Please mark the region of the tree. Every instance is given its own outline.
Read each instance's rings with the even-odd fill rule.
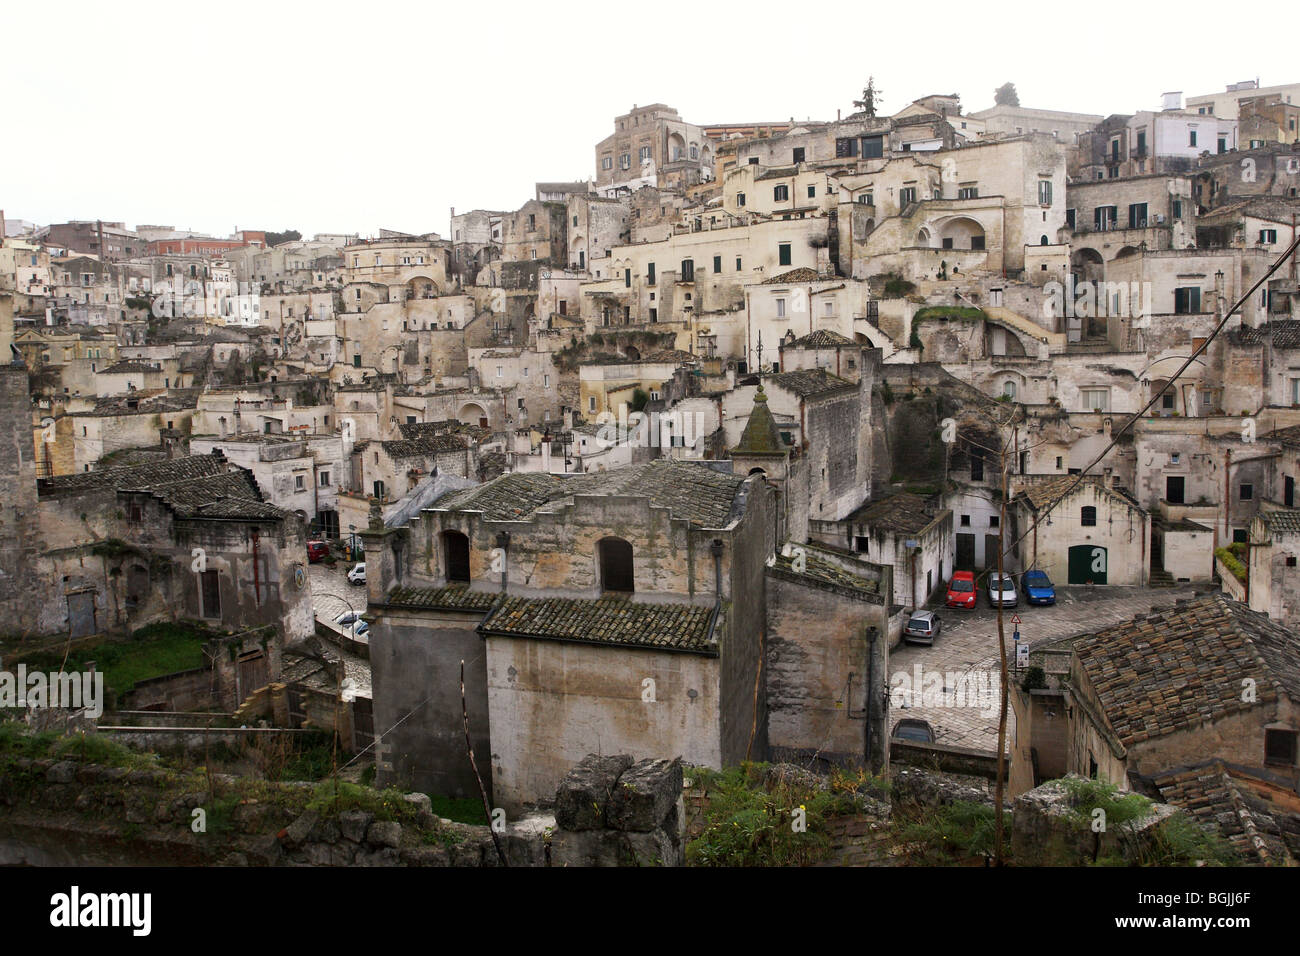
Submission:
[[[297,241],[302,239],[301,232],[292,229],[281,232],[265,232],[267,246],[271,247],[287,241]]]
[[[995,90],[995,104],[1000,105],[1019,106],[1020,104],[1014,83],[1008,82]]]

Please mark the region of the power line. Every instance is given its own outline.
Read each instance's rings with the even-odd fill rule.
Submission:
[[[1131,428],[1162,396],[1209,346],[1225,327],[1228,321],[1250,298],[1300,247],[1300,236],[1296,236],[1288,247],[1260,278],[1225,314],[1213,331],[1200,346],[1191,353],[1178,370],[1166,383],[1141,409],[1133,414],[1118,432],[1113,431],[1111,440],[1092,462],[1074,476],[1074,481],[1039,514],[1035,516],[1029,527],[1009,544],[1013,548],[1037,528],[1040,522],[1088,476],[1088,472],[1103,460],[1118,443],[1119,437]],[[1003,544],[1004,554],[1008,545]]]

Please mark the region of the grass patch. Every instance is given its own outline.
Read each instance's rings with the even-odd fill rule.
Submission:
[[[696,866],[801,866],[823,861],[831,847],[825,825],[831,817],[856,813],[856,789],[848,789],[848,778],[823,790],[781,779],[773,781],[768,774],[768,764],[747,763],[722,772],[691,767],[686,774],[709,792],[704,831],[686,846],[686,863]],[[804,828],[794,826],[801,815]]]
[[[485,818],[481,799],[475,798],[455,798],[429,794],[433,813],[437,816],[457,822],[472,825],[485,825],[489,822]]]
[[[24,661],[29,672],[39,670],[58,672],[61,664],[66,672],[84,671],[88,661],[95,661],[97,670],[103,673],[106,688],[119,698],[132,690],[136,682],[201,667],[204,662],[202,648],[209,636],[206,632],[188,625],[163,622],[138,630],[128,640],[109,640],[72,649],[64,665],[62,650],[51,650],[29,656]]]
[[[914,322],[928,320],[948,321],[953,320],[982,320],[986,318],[986,314],[982,309],[974,307],[946,306],[934,306],[918,309],[914,315]]]
[[[896,816],[894,823],[896,840],[903,846],[910,861],[919,865],[946,865],[991,856],[995,853],[996,817],[993,805],[967,801],[956,801],[951,804],[904,816]],[[1004,811],[1004,832],[1009,836],[1004,846],[1009,845],[1013,814]]]

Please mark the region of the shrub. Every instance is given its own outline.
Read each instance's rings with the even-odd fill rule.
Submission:
[[[1215,555],[1222,563],[1233,575],[1238,581],[1244,584],[1247,579],[1247,569],[1228,548],[1221,547],[1214,551]]]

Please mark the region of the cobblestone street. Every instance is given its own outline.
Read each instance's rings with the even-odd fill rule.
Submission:
[[[317,618],[333,629],[339,629],[333,623],[335,618],[349,609],[349,605],[359,613],[365,613],[368,607],[366,587],[349,584],[345,575],[354,566],[352,562],[338,561],[332,569],[322,563],[309,565],[313,604]]]
[[[942,673],[945,691],[952,692],[960,675],[969,673],[974,680],[966,686],[980,689],[976,706],[891,706],[891,724],[905,717],[925,719],[934,729],[937,742],[993,752],[997,750],[999,661],[996,612],[981,593],[979,606],[970,611],[937,607],[936,612],[944,623],[933,647],[902,645],[890,652],[891,688],[903,673],[914,681],[918,664],[922,674]],[[1014,666],[1013,617],[1019,613],[1021,638],[1032,646],[1065,637],[1094,631],[1194,594],[1189,589],[1158,589],[1057,587],[1057,605],[1028,607],[1021,601],[1019,608],[1003,611],[1009,668]],[[1014,717],[1009,708],[1008,751],[1014,730]]]

